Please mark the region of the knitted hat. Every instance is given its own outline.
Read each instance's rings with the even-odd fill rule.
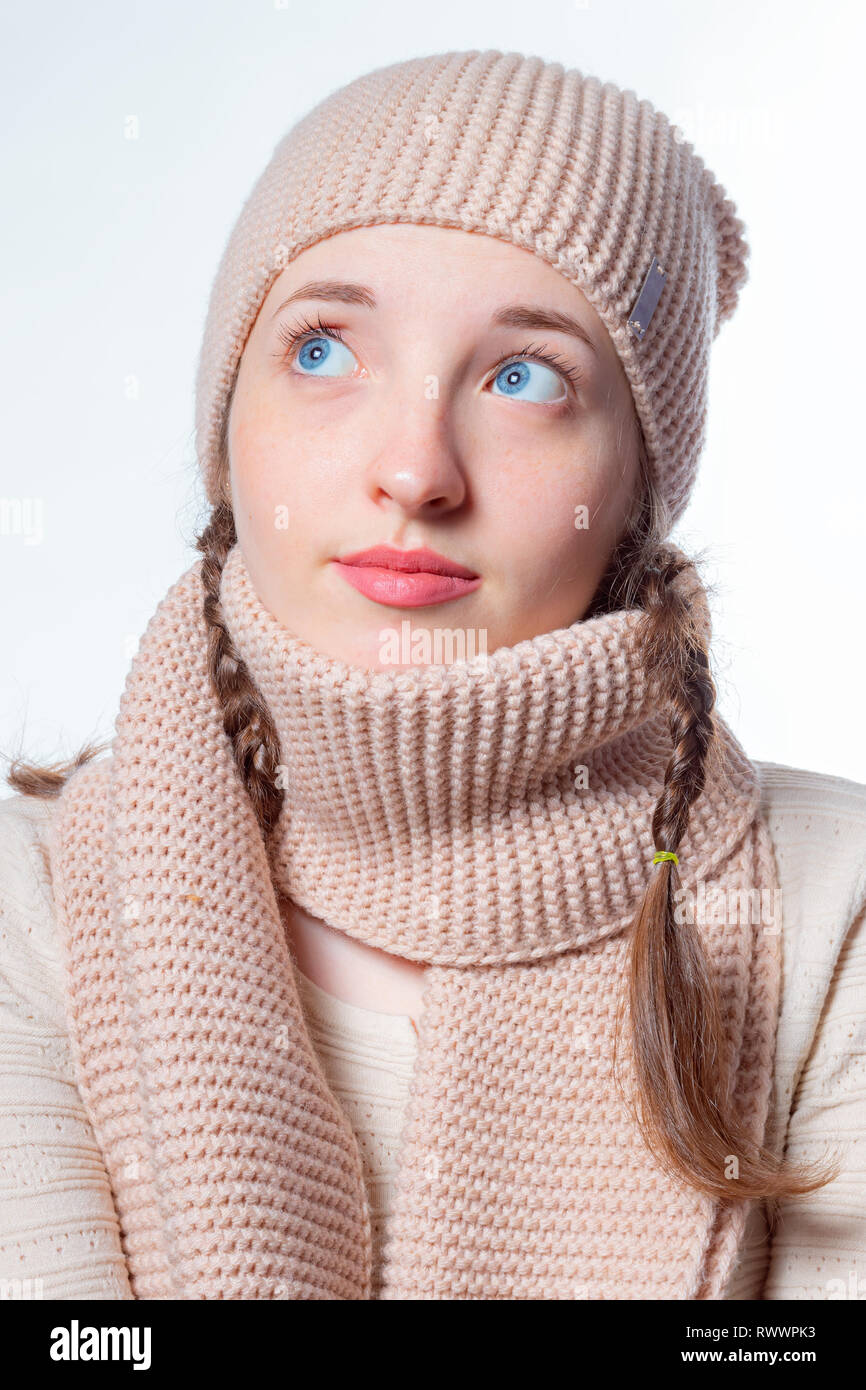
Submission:
[[[473,50],[410,59],[369,72],[326,97],[283,136],[249,195],[226,244],[211,292],[196,383],[196,447],[210,502],[216,500],[219,441],[238,363],[259,309],[276,277],[303,249],[339,231],[371,224],[405,222],[457,228],[497,237],[540,256],[580,289],[604,322],[630,383],[653,474],[674,522],[686,507],[705,437],[709,351],[721,323],[732,314],[747,273],[748,248],[733,204],[690,144],[662,113],[634,93],[562,65],[515,53]]]

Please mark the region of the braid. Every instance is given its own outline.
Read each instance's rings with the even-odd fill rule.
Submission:
[[[208,630],[208,665],[211,681],[222,711],[224,729],[231,742],[237,769],[249,795],[265,840],[270,834],[282,808],[283,794],[277,782],[280,754],[279,740],[271,715],[246,666],[237,651],[223,618],[220,601],[220,582],[225,561],[237,538],[233,513],[229,501],[220,498],[214,506],[209,522],[195,543],[203,555],[201,574],[204,593],[203,611]]]
[[[733,1061],[726,1053],[726,1039],[719,998],[704,943],[695,925],[678,923],[673,912],[680,874],[672,860],[655,865],[630,931],[627,991],[630,1031],[637,1083],[637,1121],[647,1145],[671,1175],[724,1202],[765,1198],[772,1223],[779,1199],[816,1190],[836,1175],[818,1163],[792,1173],[773,1152],[749,1139],[735,1107]],[[668,689],[672,751],[651,823],[655,849],[677,852],[686,833],[691,808],[703,791],[711,761],[722,756],[714,719],[715,692],[701,615],[678,580],[686,572],[697,578],[694,562],[664,540],[669,523],[642,454],[643,492],[586,616],[627,606],[644,610],[639,635],[649,677]],[[738,1177],[733,1182],[727,1173],[731,1157],[737,1158]]]
[[[659,848],[677,850],[686,832],[691,808],[705,786],[706,763],[715,735],[713,715],[716,693],[710,671],[707,651],[696,631],[688,601],[674,585],[675,579],[687,569],[693,569],[692,563],[661,545],[657,553],[657,562],[647,570],[639,604],[644,610],[643,649],[649,677],[663,676],[669,688],[671,701],[670,722],[673,750],[665,775],[663,790],[656,806],[652,824],[654,844]]]

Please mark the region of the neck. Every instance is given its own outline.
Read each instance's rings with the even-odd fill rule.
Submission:
[[[281,916],[298,968],[316,984],[345,1002],[387,1013],[412,1016],[418,1012],[428,965],[410,961],[359,941],[312,916],[283,893],[279,901]]]

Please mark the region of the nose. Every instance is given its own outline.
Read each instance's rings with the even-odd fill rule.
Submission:
[[[449,422],[438,400],[425,400],[401,411],[399,421],[387,434],[371,465],[367,482],[372,500],[386,508],[398,509],[409,515],[450,512],[462,504],[467,494],[467,481],[454,442]]]

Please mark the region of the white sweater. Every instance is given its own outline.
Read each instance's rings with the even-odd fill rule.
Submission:
[[[732,1299],[866,1298],[866,785],[760,762],[764,812],[774,844],[782,897],[783,981],[768,1139],[786,1135],[786,1155],[794,1162],[822,1156],[831,1142],[844,1157],[840,1177],[816,1193],[784,1203],[774,1232],[769,1235],[762,1204],[753,1204],[735,1269],[723,1296]],[[0,801],[0,1297],[109,1300],[132,1298],[108,1175],[74,1080],[66,1028],[61,968],[45,838],[54,803],[16,796]],[[355,1126],[367,1173],[380,1274],[380,1260],[398,1155],[397,1142],[415,1053],[405,1020],[343,1005],[301,978],[301,992],[310,1030],[332,1088]]]
[[[380,1297],[384,1248],[393,1207],[402,1127],[417,1050],[417,1038],[412,1020],[406,1015],[395,1015],[359,1007],[337,998],[306,977],[295,964],[295,974],[311,1040],[322,1063],[328,1083],[350,1121],[358,1141],[370,1207],[373,1254],[372,1298]]]

